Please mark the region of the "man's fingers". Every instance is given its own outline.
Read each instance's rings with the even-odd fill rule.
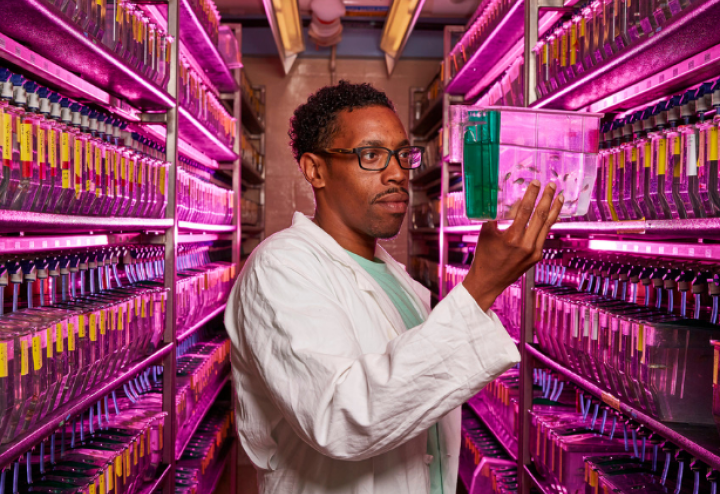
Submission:
[[[542,196],[537,206],[531,219],[526,233],[528,237],[526,238],[534,244],[539,234],[541,229],[548,219],[555,192],[557,188],[556,184],[554,182],[550,182],[545,188]]]
[[[547,218],[547,219],[543,225],[537,238],[537,244],[536,242],[537,249],[541,250],[552,226],[557,221],[564,202],[564,196],[562,192],[555,198]]]
[[[514,221],[508,229],[508,231],[521,236],[533,212],[538,195],[540,191],[540,182],[537,180],[533,180],[529,185],[522,200],[519,205]]]

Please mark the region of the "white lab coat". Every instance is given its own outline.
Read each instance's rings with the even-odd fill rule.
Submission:
[[[330,236],[300,212],[294,215],[293,226],[268,238],[252,253],[230,296],[224,321],[232,343],[233,382],[236,389],[236,421],[242,447],[259,471],[260,494],[421,494],[429,491],[427,429],[440,422],[444,493],[455,494],[460,442],[460,405],[521,359],[516,346],[492,311],[484,313],[461,284],[430,312],[430,295],[380,246],[376,253],[409,293],[417,310],[427,319],[425,323],[408,331],[389,297],[365,270]]]

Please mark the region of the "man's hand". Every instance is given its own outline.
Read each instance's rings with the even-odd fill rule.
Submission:
[[[556,222],[564,201],[562,193],[553,201],[557,185],[549,183],[535,209],[535,205],[540,189],[540,181],[532,180],[519,206],[515,219],[506,231],[499,231],[495,221],[489,221],[482,225],[476,248],[474,260],[469,272],[462,284],[485,312],[489,309],[497,297],[531,267],[541,260],[544,242],[552,225]]]

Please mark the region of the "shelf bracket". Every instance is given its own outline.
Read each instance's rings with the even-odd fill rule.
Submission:
[[[167,113],[161,112],[163,113],[143,113],[140,115],[141,119],[141,123],[154,124],[167,124],[168,119],[167,118]]]

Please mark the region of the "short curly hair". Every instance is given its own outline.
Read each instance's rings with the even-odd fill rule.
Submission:
[[[299,106],[290,121],[289,137],[294,157],[298,162],[303,154],[327,147],[337,129],[336,124],[337,114],[342,111],[373,106],[383,106],[395,111],[394,105],[385,93],[375,88],[370,83],[354,84],[342,79],[336,86],[325,86],[309,97],[306,103]]]

